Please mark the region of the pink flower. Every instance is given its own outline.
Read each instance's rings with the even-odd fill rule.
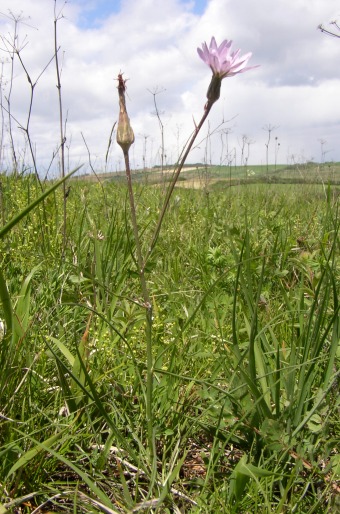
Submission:
[[[222,79],[228,76],[233,76],[239,73],[241,73],[257,67],[258,66],[246,67],[248,61],[253,54],[250,52],[239,58],[240,53],[240,49],[231,52],[232,40],[224,40],[218,47],[214,37],[212,37],[209,47],[209,49],[206,43],[202,43],[202,49],[198,48],[197,50],[200,57],[207,65],[209,65],[214,75],[216,75]]]
[[[259,66],[246,67],[247,63],[253,53],[248,53],[241,57],[240,56],[240,49],[231,52],[232,40],[224,40],[218,47],[214,37],[212,37],[209,48],[206,43],[202,43],[202,48],[196,48],[201,59],[211,68],[213,75],[208,90],[207,95],[208,101],[205,107],[206,110],[211,108],[212,104],[220,97],[220,91],[222,79],[226,77],[230,77],[257,67]]]

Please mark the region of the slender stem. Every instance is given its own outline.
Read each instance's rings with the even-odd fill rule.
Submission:
[[[160,232],[164,217],[169,205],[170,199],[179,176],[182,169],[190,152],[199,132],[203,125],[209,113],[214,102],[208,100],[207,104],[206,104],[204,113],[199,123],[195,128],[194,132],[184,152],[181,160],[174,172],[173,178],[168,188],[164,202],[162,210],[160,214],[156,228],[151,242],[146,260],[144,261],[143,270],[151,253],[156,244]]]
[[[199,132],[210,111],[215,99],[208,99],[204,113],[191,138],[174,173],[172,180],[167,191],[164,203],[146,259],[143,259],[141,244],[139,236],[136,212],[129,159],[129,149],[134,140],[133,132],[131,128],[126,110],[125,101],[125,83],[121,73],[118,77],[118,84],[120,112],[117,133],[117,141],[123,150],[129,196],[132,226],[135,240],[138,271],[146,312],[146,342],[147,364],[146,397],[146,406],[147,428],[148,444],[151,462],[151,484],[155,483],[157,471],[157,455],[155,447],[153,410],[152,406],[153,402],[153,385],[154,363],[152,348],[152,320],[153,316],[151,303],[147,284],[145,276],[145,268],[147,260],[156,244],[163,220],[168,207],[171,196],[180,173]]]
[[[157,469],[156,457],[154,441],[153,416],[152,408],[153,398],[153,380],[154,364],[152,348],[152,321],[153,317],[152,308],[145,275],[143,261],[141,245],[139,236],[134,196],[133,191],[128,149],[123,149],[128,187],[131,217],[135,243],[136,247],[137,261],[139,277],[143,295],[144,305],[146,312],[146,339],[147,361],[146,401],[147,431],[148,429],[148,441],[152,465],[152,475],[155,479],[155,473]]]
[[[14,75],[14,65],[15,47],[18,35],[17,36],[18,24],[21,17],[16,17],[11,14],[11,16],[14,22],[14,26],[13,45],[12,50],[10,54],[11,66],[11,70],[9,82],[9,89],[8,94],[6,100],[8,108],[8,127],[11,147],[12,159],[14,170],[15,177],[18,173],[18,162],[15,148],[13,132],[12,124],[11,107],[11,99],[13,87]]]
[[[137,220],[135,204],[130,167],[128,150],[123,151],[124,155],[125,165],[129,196],[132,224],[133,229],[136,248],[138,270],[140,277],[140,279],[145,306],[150,302],[144,271],[143,266],[143,260],[141,246],[139,237]]]
[[[60,18],[56,11],[56,0],[55,0],[54,12],[55,10],[54,25],[54,51],[56,70],[57,84],[58,96],[59,118],[60,142],[60,156],[61,178],[64,178],[65,174],[65,144],[66,140],[63,125],[63,108],[62,104],[61,83],[61,77],[58,54],[59,50],[57,42],[57,24]],[[66,245],[66,228],[67,218],[66,185],[64,181],[63,186],[63,233],[62,231],[63,243],[62,251],[64,255]]]

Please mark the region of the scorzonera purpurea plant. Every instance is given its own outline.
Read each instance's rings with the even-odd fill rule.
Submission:
[[[151,452],[155,471],[157,455],[153,451],[155,447],[154,436],[154,423],[152,410],[153,396],[154,366],[154,358],[152,350],[152,305],[145,275],[145,266],[155,245],[177,180],[195,141],[215,102],[219,99],[222,80],[227,77],[231,77],[254,68],[245,66],[252,55],[250,52],[240,58],[240,50],[232,51],[232,40],[225,40],[218,46],[213,36],[208,48],[207,43],[202,43],[202,49],[197,49],[199,56],[210,68],[212,72],[212,78],[207,93],[207,101],[205,105],[203,115],[185,149],[181,160],[178,165],[168,189],[149,249],[148,256],[143,257],[141,243],[138,228],[129,159],[129,150],[134,141],[134,135],[126,109],[125,94],[125,82],[121,73],[118,77],[119,109],[119,118],[117,130],[117,143],[121,146],[124,156],[130,203],[131,219],[134,235],[137,258],[138,269],[143,297],[143,303],[146,310],[147,372],[147,399],[146,412],[148,424],[148,436],[149,448]]]

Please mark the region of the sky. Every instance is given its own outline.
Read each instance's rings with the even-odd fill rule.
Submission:
[[[233,39],[233,48],[253,53],[249,63],[260,67],[223,80],[220,100],[214,105],[195,147],[189,156],[187,163],[206,162],[216,164],[265,164],[267,144],[269,161],[286,164],[309,162],[340,161],[340,40],[321,33],[317,28],[320,23],[330,28],[329,22],[340,19],[339,0],[204,0],[70,0],[66,3],[56,0],[2,0],[0,10],[1,146],[1,170],[11,171],[13,145],[21,169],[31,170],[32,161],[26,135],[27,131],[40,175],[58,174],[58,148],[60,144],[59,106],[54,49],[54,21],[56,17],[58,55],[61,72],[61,90],[64,127],[66,131],[66,166],[70,169],[82,164],[82,173],[90,172],[89,157],[96,172],[122,170],[123,156],[114,136],[109,146],[111,130],[118,117],[117,77],[120,72],[127,81],[127,107],[136,140],[130,151],[131,166],[136,170],[161,164],[161,129],[155,110],[155,100],[163,129],[166,164],[175,163],[183,147],[202,116],[212,70],[198,57],[197,48],[214,36],[219,44],[225,39]],[[13,58],[13,40],[17,51]],[[11,132],[8,112],[11,116]]]

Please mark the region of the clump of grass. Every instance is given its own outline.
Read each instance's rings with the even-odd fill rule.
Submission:
[[[2,379],[1,464],[2,504],[9,508],[33,509],[40,505],[80,511],[129,512],[135,509],[161,511],[183,509],[194,512],[286,511],[323,512],[336,509],[339,435],[337,387],[339,354],[338,299],[339,220],[335,204],[313,197],[315,216],[310,223],[311,192],[289,194],[289,186],[281,190],[262,185],[206,196],[202,191],[178,190],[148,268],[153,315],[155,450],[157,458],[157,474],[151,487],[151,461],[146,446],[147,422],[145,415],[145,317],[137,296],[138,280],[134,266],[132,233],[127,229],[124,185],[105,185],[108,204],[115,206],[108,218],[102,216],[97,199],[101,188],[76,181],[69,199],[68,249],[63,260],[53,230],[42,256],[33,251],[41,236],[39,216],[31,217],[29,227],[22,218],[3,239],[3,276],[16,325],[15,352],[2,353]],[[137,192],[141,230],[151,233],[161,192],[154,188],[141,186]],[[12,272],[21,266],[22,252],[11,252],[11,260],[5,258],[13,240],[20,241],[27,246],[26,267],[20,276]],[[56,195],[55,225],[63,197]],[[28,190],[23,181],[21,194],[26,204]],[[79,200],[85,193],[88,197],[79,213]],[[224,212],[228,197],[228,219]]]

